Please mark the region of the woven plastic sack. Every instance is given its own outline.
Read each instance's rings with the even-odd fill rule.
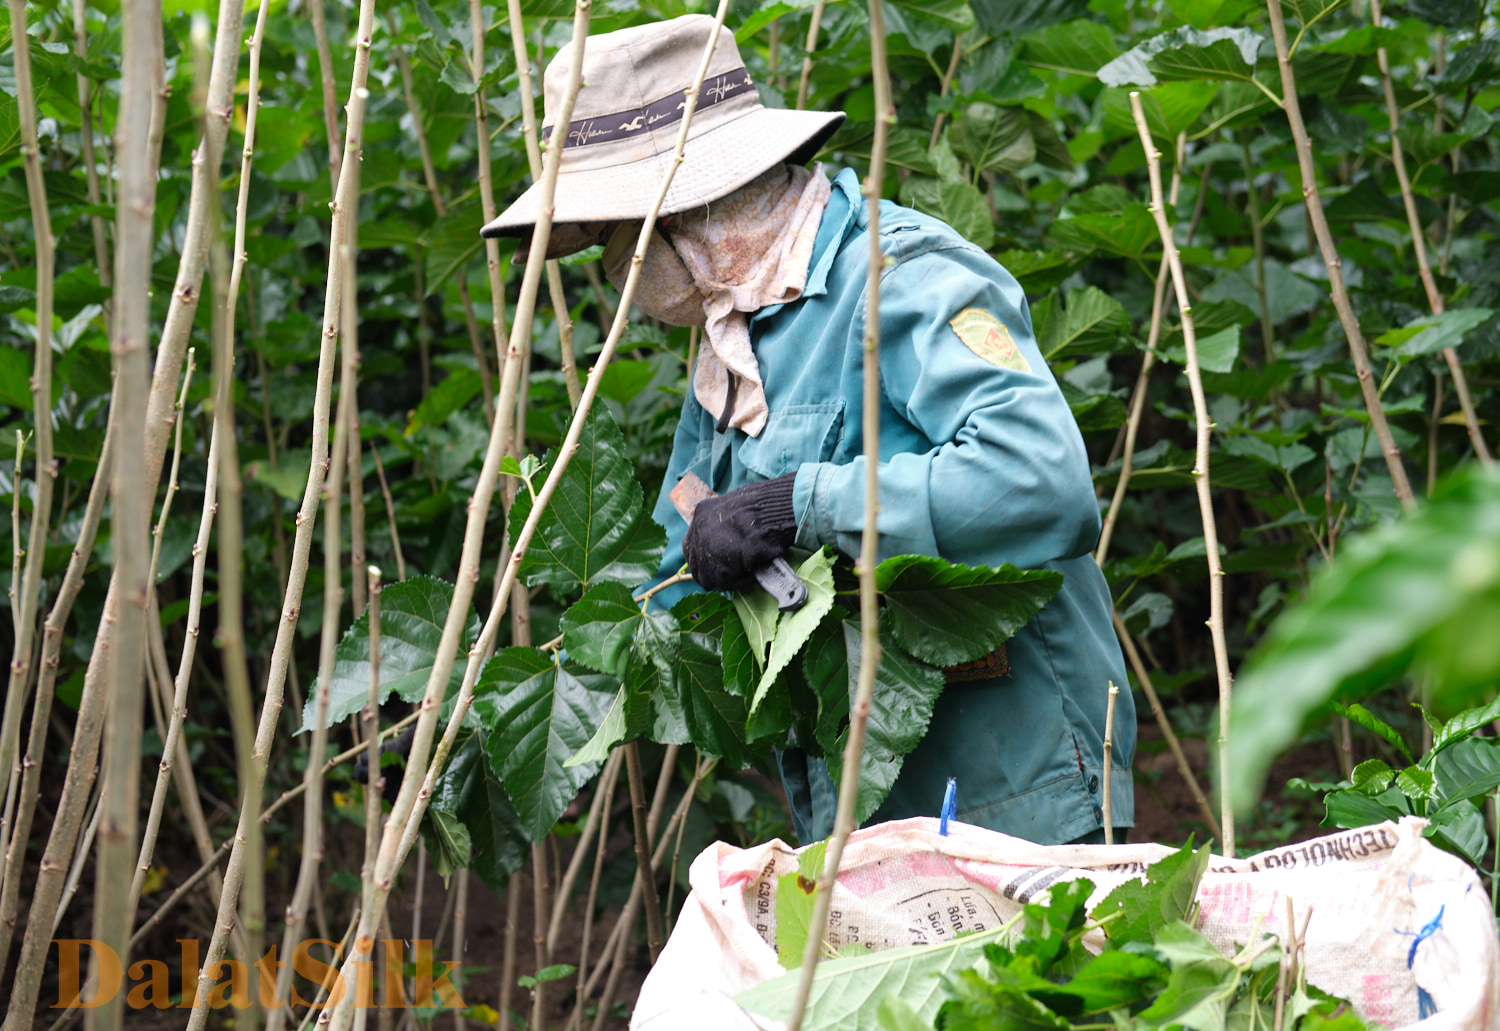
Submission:
[[[1412,1027],[1427,1031],[1500,1031],[1500,943],[1488,895],[1471,867],[1422,838],[1423,819],[1409,818],[1332,835],[1234,860],[1214,856],[1200,885],[1197,929],[1228,955],[1265,932],[1286,936],[1286,899],[1291,897],[1299,930],[1307,919],[1305,965],[1311,984],[1350,1001],[1361,1016],[1393,1029]],[[1047,846],[952,822],[947,836],[939,836],[937,820],[921,818],[876,825],[850,836],[832,901],[828,938],[835,947],[860,942],[875,950],[945,941],[957,934],[994,928],[1060,881],[1087,878],[1096,885],[1091,908],[1111,889],[1172,852],[1163,845]],[[762,1017],[752,1018],[732,1001],[737,993],[785,973],[776,956],[775,895],[778,876],[796,870],[796,852],[779,840],[744,850],[717,842],[697,857],[690,870],[691,895],[655,967],[643,985],[630,1026],[643,1031],[692,1031],[775,1026]]]

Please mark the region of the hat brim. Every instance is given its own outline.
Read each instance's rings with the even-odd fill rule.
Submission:
[[[816,112],[758,108],[690,139],[659,214],[667,215],[696,209],[734,192],[777,164],[791,160],[801,164],[816,154],[845,120],[843,112]],[[574,170],[557,176],[553,207],[555,224],[611,222],[645,219],[674,156],[669,152],[604,168]],[[534,184],[506,210],[480,230],[484,238],[527,236],[539,218],[540,185]]]

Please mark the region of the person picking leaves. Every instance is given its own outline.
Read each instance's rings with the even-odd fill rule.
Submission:
[[[1053,569],[1065,577],[1058,595],[988,658],[949,670],[925,737],[908,757],[873,821],[936,814],[949,776],[959,780],[959,820],[1039,842],[1102,841],[1102,745],[1108,683],[1128,683],[1112,625],[1112,597],[1091,553],[1101,525],[1086,452],[1076,423],[1036,344],[1024,292],[990,256],[934,217],[882,200],[878,229],[886,262],[880,300],[879,558],[915,553],[971,565]],[[844,115],[765,108],[728,30],[719,32],[684,152],[645,256],[633,303],[668,325],[702,325],[704,341],[673,443],[665,487],[692,472],[720,495],[699,505],[689,526],[663,491],[653,514],[668,534],[662,577],[687,564],[701,590],[753,589],[755,571],[774,559],[827,546],[848,557],[858,555],[863,524],[862,375],[869,223],[856,173],[803,167],[830,140]],[[560,49],[545,71],[545,134],[567,132],[556,188],[548,258],[603,244],[604,271],[616,287],[624,285],[637,239],[674,153],[687,93],[715,24],[710,17],[693,15],[587,38],[582,81],[569,126],[552,125],[574,58],[571,44]],[[831,834],[837,794],[823,758],[790,747],[777,754],[797,834],[805,843]],[[1118,828],[1133,824],[1134,705],[1125,691],[1116,709],[1112,815]],[[482,232],[527,239],[539,216],[540,190],[534,185]],[[668,606],[694,587],[682,583],[655,598]]]

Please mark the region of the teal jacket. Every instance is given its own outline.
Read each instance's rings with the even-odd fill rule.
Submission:
[[[889,797],[871,822],[939,813],[947,777],[957,777],[958,819],[1044,844],[1069,842],[1101,830],[1102,748],[1108,683],[1121,685],[1115,717],[1112,822],[1121,827],[1133,825],[1134,707],[1114,631],[1110,590],[1090,555],[1101,526],[1087,455],[1074,419],[1035,342],[1023,289],[994,259],[936,219],[883,200],[880,219],[881,248],[888,258],[880,295],[880,557],[923,553],[962,563],[1056,569],[1065,575],[1060,593],[1008,642],[1009,676],[947,685],[938,701],[927,735],[908,757]],[[771,415],[760,436],[715,431],[715,420],[688,391],[666,478],[669,487],[691,470],[719,492],[794,471],[798,547],[830,546],[848,556],[858,555],[863,524],[862,366],[869,222],[854,171],[839,172],[818,233],[803,298],[763,309],[752,316],[752,335]],[[779,757],[797,832],[805,843],[830,834],[836,798],[823,761],[790,750]],[[685,524],[663,491],[653,515],[668,531],[663,575],[681,568]],[[684,584],[657,597],[668,606],[694,586]]]

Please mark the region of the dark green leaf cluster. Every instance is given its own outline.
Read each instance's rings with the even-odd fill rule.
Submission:
[[[1500,701],[1465,711],[1445,723],[1421,710],[1433,733],[1433,747],[1416,762],[1400,733],[1357,703],[1346,707],[1334,703],[1336,711],[1388,741],[1409,764],[1397,770],[1378,757],[1366,760],[1354,768],[1349,784],[1325,795],[1327,812],[1323,826],[1353,828],[1416,815],[1431,821],[1422,833],[1437,845],[1467,860],[1486,875],[1482,865],[1491,841],[1482,806],[1486,796],[1500,786],[1500,745],[1492,738],[1475,737],[1473,733],[1500,717]]]

